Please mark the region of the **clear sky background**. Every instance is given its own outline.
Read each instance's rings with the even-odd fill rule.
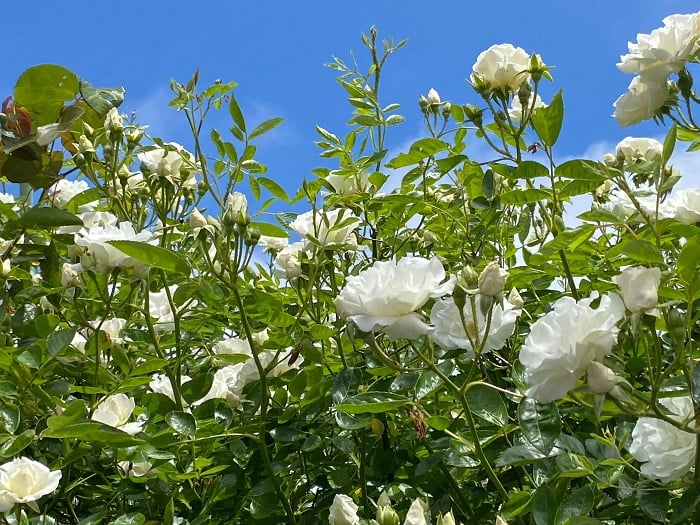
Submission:
[[[381,98],[383,104],[398,102],[407,121],[392,128],[386,140],[392,156],[423,135],[417,97],[435,87],[443,99],[459,104],[481,102],[466,81],[477,55],[492,44],[508,42],[541,55],[546,64],[554,66],[554,82],[543,90],[545,102],[561,87],[566,108],[564,126],[556,151],[561,159],[585,155],[598,158],[626,136],[662,136],[666,131],[650,122],[622,130],[611,117],[613,101],[625,91],[632,77],[617,70],[616,63],[639,32],[647,33],[661,25],[661,18],[674,13],[691,13],[700,9],[697,0],[567,0],[433,1],[402,0],[308,1],[196,1],[172,0],[165,2],[124,0],[120,2],[27,0],[4,5],[5,46],[0,76],[3,98],[11,93],[16,79],[27,67],[45,62],[65,66],[98,87],[124,86],[127,94],[122,113],[137,112],[137,121],[150,125],[149,133],[192,149],[183,115],[168,107],[170,78],[185,82],[199,67],[202,88],[217,79],[239,83],[236,94],[250,126],[277,115],[286,121],[258,143],[258,159],[269,167],[268,175],[292,190],[316,167],[330,164],[318,156],[316,124],[344,136],[352,109],[345,101],[345,91],[335,83],[335,72],[323,66],[335,56],[347,59],[351,50],[365,69],[370,63],[359,36],[374,24],[381,38],[408,39],[408,44],[390,58],[385,70]],[[228,112],[224,110],[211,123],[221,130],[228,129]],[[686,186],[700,184],[700,174],[684,173]],[[477,145],[467,137],[467,153]]]

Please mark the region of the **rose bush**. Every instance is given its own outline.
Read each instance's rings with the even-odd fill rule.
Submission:
[[[696,521],[700,473],[696,469],[699,398],[700,194],[693,178],[670,165],[679,140],[698,150],[700,129],[693,116],[692,68],[698,60],[698,14],[668,16],[660,29],[638,37],[619,67],[635,76],[628,92],[615,102],[615,117],[624,127],[652,117],[669,126],[665,140],[629,136],[602,159],[562,159],[557,144],[564,127],[564,93],[551,90],[552,75],[540,56],[502,43],[479,54],[469,76],[472,90],[448,101],[432,88],[406,116],[377,96],[386,61],[404,42],[378,44],[375,29],[362,38],[372,60],[364,73],[359,59],[331,63],[353,108],[344,137],[318,126],[320,155],[327,162],[292,196],[257,157],[256,141],[282,122],[275,118],[254,124],[239,105],[233,83],[172,82],[172,106],[184,116],[192,135],[185,147],[147,134],[147,129],[119,113],[124,90],[96,88],[60,65],[31,67],[2,106],[0,168],[7,194],[0,195],[0,507],[9,523],[133,524],[156,523],[418,524],[497,523],[682,523]],[[426,135],[397,153],[388,138],[402,121],[425,124]],[[228,108],[226,133],[210,127],[207,114]],[[570,223],[571,203],[592,203]]]

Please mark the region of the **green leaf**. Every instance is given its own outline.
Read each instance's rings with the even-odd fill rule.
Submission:
[[[113,448],[121,448],[140,445],[144,443],[144,440],[132,436],[116,428],[98,422],[90,421],[69,424],[61,426],[50,426],[41,433],[41,437],[58,438],[76,438],[82,441],[104,443]]]
[[[538,202],[542,200],[551,200],[551,191],[531,188],[529,189],[518,189],[505,192],[500,195],[501,202],[504,204],[518,204],[518,205]]]
[[[108,525],[143,525],[146,519],[144,515],[140,513],[127,513],[108,523]]]
[[[192,415],[184,412],[173,411],[166,414],[165,419],[166,423],[177,433],[192,438],[195,436],[196,430],[196,421]]]
[[[20,412],[19,408],[15,405],[10,403],[6,403],[0,410],[0,417],[2,420],[2,425],[6,432],[13,434],[17,429],[19,425],[20,419]]]
[[[665,164],[669,161],[674,151],[677,138],[677,128],[676,124],[673,124],[668,131],[664,141],[662,153],[662,163]]]
[[[408,153],[401,153],[396,157],[387,163],[387,167],[394,169],[413,165],[437,153],[445,150],[449,148],[449,144],[441,140],[433,138],[426,138],[414,142],[410,147]]]
[[[79,91],[79,80],[77,76],[66,68],[56,65],[44,64],[29,68],[21,74],[14,88],[14,98],[18,105],[25,106],[35,117],[33,124],[38,127],[56,121],[65,102],[73,100]]]
[[[651,519],[656,522],[665,522],[668,514],[669,502],[669,494],[667,490],[663,488],[647,486],[647,487],[639,486],[636,492],[637,500],[642,511]]]
[[[635,262],[650,264],[664,264],[664,259],[662,253],[655,245],[648,241],[641,239],[633,239],[623,244],[622,249],[622,253]]]
[[[593,180],[601,183],[612,175],[607,167],[602,163],[586,160],[578,159],[574,159],[565,162],[558,166],[555,172],[558,177],[575,180]]]
[[[679,274],[686,284],[689,284],[693,282],[697,273],[700,260],[700,240],[696,237],[687,241],[677,259],[677,268]]]
[[[555,523],[558,525],[565,523],[567,519],[581,516],[585,516],[592,510],[594,503],[594,496],[593,489],[587,485],[578,489],[566,497],[559,507],[556,514]]]
[[[80,92],[88,105],[101,117],[105,117],[111,108],[115,108],[123,103],[125,91],[123,87],[113,88],[96,88],[86,81],[80,78]]]
[[[213,375],[210,373],[201,373],[193,379],[182,384],[181,391],[182,396],[188,403],[192,403],[204,397],[210,391],[213,381]]]
[[[684,490],[683,494],[680,499],[674,500],[672,506],[673,512],[671,522],[674,525],[685,523],[689,523],[689,520],[700,503],[700,482],[695,482]]]
[[[561,425],[559,413],[555,403],[539,403],[529,398],[524,398],[520,403],[518,407],[518,415],[519,421],[523,435],[536,449],[546,455],[551,451],[555,443],[561,432]]]
[[[554,525],[555,520],[558,507],[558,503],[554,494],[550,488],[546,485],[541,485],[537,490],[533,498],[532,513],[536,525]]]
[[[508,415],[507,408],[499,392],[482,385],[475,385],[467,391],[466,398],[473,413],[477,416],[486,421],[498,426],[503,426],[507,424],[508,420]]]
[[[166,271],[180,274],[189,275],[191,271],[190,265],[185,258],[174,252],[158,246],[154,246],[143,242],[126,240],[116,240],[107,242],[128,256],[132,257],[149,266],[162,269]]]
[[[551,147],[555,144],[561,131],[564,114],[564,107],[562,93],[561,89],[554,96],[549,106],[535,109],[532,114],[531,121],[534,128],[543,143]]]
[[[287,194],[283,188],[279,184],[273,180],[265,177],[258,177],[257,180],[261,186],[267,189],[270,193],[288,203],[290,200]]]
[[[33,229],[40,229],[57,227],[62,226],[83,226],[82,220],[76,216],[62,209],[50,207],[33,207],[17,221],[17,225],[24,228]]]
[[[268,132],[276,127],[284,121],[284,119],[277,117],[265,121],[256,127],[250,134],[248,138],[251,140],[264,134]]]
[[[334,378],[331,390],[333,403],[338,404],[343,402],[346,398],[355,393],[362,380],[362,372],[360,368],[350,367],[340,371]]]
[[[234,96],[232,94],[230,97],[229,111],[232,118],[237,127],[244,133],[246,132],[246,126],[244,118],[239,105]]]
[[[549,170],[543,165],[534,161],[525,160],[521,162],[512,174],[512,177],[516,179],[532,179],[540,177],[549,177]]]
[[[5,458],[14,456],[23,450],[32,443],[35,438],[35,433],[34,429],[29,429],[7,441],[0,449],[0,456],[5,457]]]
[[[411,403],[409,399],[403,396],[389,392],[384,392],[372,391],[345,398],[343,402],[335,406],[337,410],[352,414],[359,414],[366,413],[375,414],[393,411],[403,407]]]
[[[262,235],[270,236],[271,237],[288,238],[288,235],[286,231],[278,226],[270,223],[262,222],[256,222],[254,221],[249,224],[258,229]]]

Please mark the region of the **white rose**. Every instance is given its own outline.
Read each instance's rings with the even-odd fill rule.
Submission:
[[[193,155],[178,144],[174,142],[166,143],[167,149],[157,147],[138,153],[137,157],[141,163],[142,169],[151,174],[156,174],[161,177],[168,179],[172,183],[178,183],[185,187],[192,187],[196,185],[195,173],[197,170],[197,164]]]
[[[78,263],[79,264],[62,263],[61,279],[61,283],[62,287],[67,289],[81,286],[81,282],[79,276],[82,271],[82,265]]]
[[[499,296],[503,291],[505,282],[509,274],[506,270],[502,269],[495,261],[490,261],[478,277],[478,286],[481,294],[489,296]]]
[[[696,438],[695,434],[681,430],[666,421],[649,417],[641,417],[637,422],[632,432],[632,441],[629,450],[636,460],[642,462],[641,469],[642,473],[651,478],[657,479],[665,483],[675,480],[687,473],[694,464],[696,453]],[[691,397],[660,398],[660,404],[669,410],[673,419],[679,422],[685,422],[691,420],[694,416],[694,407]]]
[[[95,329],[99,329],[104,332],[112,343],[119,344],[123,344],[123,338],[121,338],[121,332],[126,325],[126,319],[120,318],[112,318],[102,321],[94,321],[90,322],[90,326]]]
[[[614,190],[608,194],[608,201],[604,207],[613,213],[618,216],[629,217],[639,213],[637,209],[632,202],[628,195],[620,190]],[[644,195],[634,195],[642,211],[647,218],[656,219],[656,196],[643,194]],[[658,219],[668,218],[673,216],[673,211],[667,204],[668,200],[659,207],[658,214]]]
[[[545,402],[561,399],[575,386],[577,381],[586,371],[589,364],[595,360],[600,360],[611,352],[613,346],[616,342],[619,330],[615,324],[624,317],[625,309],[622,301],[615,293],[601,297],[599,306],[595,309],[590,306],[595,297],[577,302],[569,297],[562,297],[555,302],[552,310],[533,323],[531,329],[520,352],[519,358],[525,369],[525,379],[529,386],[525,395],[538,401]]]
[[[621,127],[627,127],[648,119],[652,118],[655,114],[665,103],[669,93],[668,86],[665,81],[644,81],[639,77],[635,77],[628,87],[628,91],[622,95],[614,102],[613,106],[615,109],[613,116]]]
[[[507,298],[507,300],[514,308],[519,309],[523,308],[524,302],[521,296],[516,288],[512,288]]]
[[[120,461],[117,465],[124,475],[131,477],[141,477],[145,476],[150,472],[152,468],[152,464],[147,461],[128,461]]]
[[[219,342],[214,345],[213,350],[217,355],[234,354],[240,354],[250,356],[252,356],[252,351],[247,340],[236,337],[230,337]]]
[[[143,422],[128,422],[131,416],[135,407],[134,399],[122,393],[108,396],[102,399],[91,415],[91,419],[121,430],[131,435],[135,435],[142,431],[143,426]]]
[[[290,244],[282,249],[273,260],[276,267],[276,275],[288,279],[292,279],[300,276],[302,273],[301,261],[305,243],[300,241]]]
[[[696,188],[690,189],[680,189],[669,199],[662,203],[660,214],[663,212],[664,216],[670,217],[680,222],[687,224],[694,224],[700,222],[700,189]]]
[[[337,494],[334,498],[329,510],[330,511],[329,520],[329,525],[359,525],[359,517],[357,514],[358,507],[350,497],[342,494]]]
[[[413,339],[428,333],[433,329],[423,322],[423,316],[417,311],[431,298],[435,298],[451,293],[455,280],[453,276],[445,282],[446,276],[443,266],[437,258],[406,257],[397,262],[389,261],[378,261],[357,275],[348,277],[345,286],[335,300],[336,312],[344,319],[352,321],[363,332],[383,331],[392,341],[401,338]]]
[[[250,220],[248,213],[248,207],[247,198],[244,193],[237,192],[227,195],[227,209],[231,216],[237,223],[248,224]]]
[[[309,211],[299,216],[288,226],[306,240],[306,249],[311,251],[315,245],[307,239],[313,238],[323,247],[331,245],[344,245],[350,242],[350,238],[359,225],[361,220],[350,211],[346,209],[335,209],[326,211]]]
[[[150,390],[155,393],[161,394],[167,397],[172,401],[175,402],[174,390],[171,382],[169,378],[166,374],[159,373],[152,375],[149,384]],[[180,380],[181,386],[191,380],[191,377],[186,375],[181,375]],[[187,407],[187,403],[183,401],[183,405]]]
[[[466,350],[466,358],[473,359],[475,355],[472,341],[484,352],[501,349],[505,345],[505,340],[513,334],[515,326],[515,322],[521,311],[507,301],[502,304],[495,301],[492,307],[490,325],[488,325],[488,319],[482,312],[481,306],[482,296],[477,296],[475,300],[476,308],[472,309],[471,302],[468,297],[463,310],[464,324],[460,316],[459,310],[452,298],[437,299],[431,311],[430,319],[434,327],[431,337],[435,343],[444,349],[448,350],[457,348]],[[487,325],[490,327],[486,334]]]
[[[286,237],[276,237],[261,235],[258,241],[258,243],[262,248],[263,253],[268,253],[275,254],[281,251],[290,244]]]
[[[105,119],[104,126],[107,130],[114,131],[119,131],[123,130],[123,118],[118,112],[117,108],[111,108],[108,112]]]
[[[449,513],[438,515],[436,525],[456,525],[455,519],[453,514],[452,511],[448,512]]]
[[[511,106],[508,111],[508,113],[511,119],[516,122],[520,122],[522,119],[523,110],[522,105],[518,96],[514,96],[512,101]],[[535,97],[534,107],[532,101],[528,101],[528,111],[540,108],[544,108],[548,106],[542,100],[538,93]]]
[[[621,56],[621,62],[616,65],[623,72],[633,74],[639,74],[642,78],[656,80],[665,81],[670,74],[680,72],[689,56],[697,47],[697,43],[700,36],[700,13],[684,15],[673,15],[663,19],[664,27],[653,30],[650,34],[637,34],[637,43],[628,43],[629,53]]]
[[[200,211],[195,207],[191,212],[189,217],[188,222],[191,228],[196,229],[204,227],[208,224],[206,219]]]
[[[63,473],[59,470],[52,471],[41,463],[25,457],[21,457],[0,465],[0,512],[7,512],[16,504],[31,503],[52,492],[57,488]]]
[[[157,332],[174,330],[174,324],[175,314],[179,313],[176,308],[174,313],[166,290],[163,288],[160,292],[149,292],[149,310],[150,316],[156,319],[154,327]],[[170,285],[168,289],[170,297],[173,297],[178,288],[178,285]],[[197,305],[197,301],[191,301],[186,307],[193,308]],[[187,315],[186,311],[183,315]]]
[[[593,393],[598,394],[608,394],[617,383],[615,372],[601,363],[593,360],[587,367],[587,383]]]
[[[505,89],[516,92],[522,83],[529,80],[530,56],[521,48],[517,48],[507,43],[492,46],[478,55],[477,59],[473,67],[473,72],[471,76],[472,82],[475,86],[482,82],[488,84],[488,90]]]
[[[84,247],[88,252],[81,257],[83,268],[92,269],[98,273],[106,273],[117,267],[133,267],[135,272],[141,273],[147,266],[128,256],[108,243],[108,241],[121,240],[130,240],[149,243],[155,243],[154,233],[146,230],[136,233],[131,223],[123,222],[117,226],[93,224],[89,229],[83,228],[75,236],[74,241],[76,245]]]
[[[625,166],[629,166],[637,162],[652,161],[658,156],[662,154],[663,146],[659,141],[652,138],[638,137],[627,137],[619,142],[615,149],[618,155],[623,155],[625,160]]]
[[[633,313],[638,313],[647,311],[654,308],[658,301],[658,289],[660,282],[661,273],[659,268],[648,268],[636,266],[626,268],[622,273],[612,278],[612,280],[620,289],[624,303],[628,310]]]
[[[425,514],[427,510],[427,505],[422,499],[418,498],[412,502],[403,525],[427,525],[428,523],[426,520]]]
[[[438,105],[442,102],[441,101],[439,94],[435,89],[431,88],[428,93],[427,98],[429,104],[434,105]]]
[[[64,208],[74,197],[90,189],[90,187],[86,181],[82,180],[71,181],[66,179],[61,179],[48,189],[49,200],[54,207]],[[97,199],[93,202],[81,205],[78,209],[78,213],[83,213],[94,209],[94,203]]]
[[[231,365],[220,368],[214,374],[212,384],[207,394],[203,397],[192,404],[193,406],[197,406],[208,400],[215,399],[223,399],[228,400],[230,392],[228,386],[230,381],[235,381],[238,377],[242,364]]]
[[[344,195],[349,195],[364,192],[369,184],[369,177],[366,171],[362,171],[359,175],[331,173],[325,177],[325,180],[331,184],[337,194]]]

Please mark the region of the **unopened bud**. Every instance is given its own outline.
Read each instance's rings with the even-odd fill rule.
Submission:
[[[480,110],[477,106],[470,104],[464,105],[464,113],[467,120],[475,124],[477,127],[481,126],[483,118],[483,111],[485,110]]]
[[[189,217],[189,225],[193,228],[200,228],[205,226],[208,224],[206,219],[197,208],[194,208],[191,213]]]
[[[507,271],[500,267],[498,263],[494,261],[490,261],[487,265],[478,278],[478,285],[480,293],[486,296],[499,296],[503,291],[505,282],[509,274]]]
[[[439,515],[437,519],[436,525],[455,525],[455,520],[452,511],[448,512],[449,513]]]
[[[507,298],[507,301],[516,308],[519,309],[523,307],[524,302],[517,289],[513,287]]]
[[[602,364],[596,361],[592,361],[587,368],[587,373],[588,385],[594,394],[606,394],[612,390],[616,383],[616,376],[613,370]]]
[[[442,108],[442,115],[444,119],[448,119],[450,117],[451,113],[451,103],[449,102],[444,102]]]
[[[244,241],[247,246],[255,246],[257,245],[261,235],[259,229],[256,227],[249,227],[245,229],[245,234]]]
[[[377,510],[376,516],[376,520],[379,525],[400,525],[400,519],[398,515],[391,506],[379,506]]]
[[[611,153],[607,153],[603,156],[602,160],[605,165],[610,167],[614,167],[617,166],[618,161],[617,156]]]

